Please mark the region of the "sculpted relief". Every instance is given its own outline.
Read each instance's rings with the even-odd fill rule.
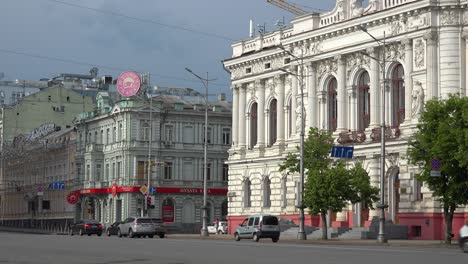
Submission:
[[[444,10],[440,16],[440,21],[441,25],[455,25],[458,23],[459,17],[459,13],[455,10],[446,10],[445,12]]]
[[[415,41],[414,46],[414,63],[415,69],[421,69],[425,67],[425,44],[423,40],[421,39],[419,39]]]

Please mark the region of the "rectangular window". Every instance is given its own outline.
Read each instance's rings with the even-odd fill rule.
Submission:
[[[117,165],[116,174],[118,180],[121,176],[121,162],[119,161],[118,160]]]
[[[286,65],[290,63],[291,59],[289,58],[285,58],[284,61],[285,66]]]
[[[106,164],[105,175],[105,181],[109,181],[110,177],[109,179],[110,170],[109,172],[110,168],[110,164],[108,163]]]
[[[110,128],[107,128],[106,131],[106,144],[110,144]]]
[[[113,141],[111,142],[116,142],[117,140],[117,129],[114,125],[113,130]]]
[[[194,130],[192,126],[184,126],[183,131],[183,142],[186,143],[194,143]]]
[[[174,126],[172,125],[167,125],[165,126],[164,135],[164,139],[166,142],[166,144],[171,144],[173,142]]]
[[[231,135],[231,129],[229,128],[223,128],[223,144],[226,145],[230,145],[231,143],[231,138],[230,133]]]
[[[247,69],[246,67],[246,72],[244,73],[248,74],[251,74],[252,73],[252,69],[253,68],[249,67]]]
[[[223,168],[222,181],[228,181],[228,164],[223,164]]]
[[[100,164],[96,164],[96,174],[95,181],[101,181],[102,167],[102,165]]]
[[[111,175],[112,179],[115,179],[116,177],[116,164],[114,163],[112,163],[112,171]]]
[[[164,179],[172,179],[173,162],[165,162],[164,171]]]
[[[415,176],[413,176],[414,178],[414,201],[422,201],[423,199],[423,195],[421,190],[422,188],[422,183],[415,178]]]
[[[144,141],[148,141],[150,138],[150,127],[149,123],[145,122],[144,121],[141,125],[141,140]]]
[[[207,174],[206,178],[207,176],[207,181],[211,180],[211,163],[207,163],[207,169],[206,174]],[[204,176],[204,172],[202,169],[202,179]],[[204,168],[204,164],[202,167]]]
[[[207,144],[211,144],[212,142],[212,128],[210,127],[208,127],[207,134]],[[201,138],[202,138],[202,142],[204,145],[205,140],[204,135],[205,137],[205,130],[202,131],[203,134]]]
[[[119,123],[118,138],[117,141],[122,141],[123,139],[123,125],[121,121],[117,122]]]
[[[91,177],[90,164],[87,164],[86,167],[86,171],[85,178],[86,180],[90,180]]]
[[[270,69],[271,67],[271,63],[265,63],[265,67],[264,65],[265,69]]]
[[[104,144],[104,131],[102,128],[100,131],[100,136],[98,144]]]
[[[137,178],[139,180],[143,180],[145,177],[145,165],[146,165],[145,161],[138,161],[138,165]]]
[[[183,168],[183,172],[182,179],[185,180],[193,180],[194,178],[194,170],[193,165],[191,161],[184,161]]]

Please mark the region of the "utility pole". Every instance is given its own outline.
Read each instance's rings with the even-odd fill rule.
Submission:
[[[300,124],[301,122],[300,141],[300,177],[301,187],[300,200],[296,206],[299,210],[299,229],[297,237],[300,240],[306,240],[307,238],[305,231],[305,215],[304,211],[306,207],[304,204],[304,184],[305,180],[304,171],[304,144],[305,130],[304,107],[304,60],[303,62],[304,55],[304,51],[305,50],[301,49],[301,57],[299,58],[291,52],[287,50],[281,45],[277,46],[291,56],[300,61],[300,74],[290,72],[281,68],[280,70],[291,75],[298,79],[300,87],[301,97],[301,117]]]
[[[389,207],[385,202],[385,137],[385,105],[386,82],[387,84],[385,69],[386,60],[385,55],[385,43],[386,39],[385,30],[383,33],[383,42],[382,42],[369,33],[367,29],[363,26],[359,26],[360,30],[364,32],[370,36],[376,42],[382,47],[383,59],[381,64],[378,58],[373,57],[366,53],[361,53],[377,61],[380,65],[382,72],[382,87],[381,91],[382,95],[381,120],[380,130],[381,134],[381,149],[380,172],[380,202],[376,207],[380,209],[379,220],[379,230],[377,240],[380,243],[387,243],[387,239],[385,233],[385,208]]]
[[[207,211],[207,138],[208,132],[207,134],[208,128],[208,85],[209,81],[212,81],[216,79],[209,79],[207,71],[205,79],[196,74],[191,70],[189,68],[185,68],[186,72],[187,71],[199,79],[203,84],[205,88],[205,120],[204,143],[204,162],[203,185],[203,216],[202,225],[201,236],[209,236],[207,228],[207,222],[208,218]]]

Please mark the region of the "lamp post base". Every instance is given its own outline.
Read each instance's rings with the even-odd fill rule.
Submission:
[[[201,233],[200,235],[203,237],[208,237],[209,235],[207,227],[208,219],[207,211],[207,207],[205,206],[202,207],[203,213],[203,220],[202,224]]]
[[[384,236],[386,235],[380,234],[377,236],[377,242],[380,243],[387,243],[388,241],[386,237]]]
[[[297,239],[300,240],[307,240],[307,236],[305,230],[305,220],[304,209],[307,208],[303,205],[301,205],[295,206],[300,209],[299,220],[299,230],[297,235]]]

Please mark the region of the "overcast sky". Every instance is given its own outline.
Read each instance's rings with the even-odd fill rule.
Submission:
[[[183,69],[187,67],[204,77],[208,71],[210,76],[218,79],[210,86],[212,91],[229,93],[229,77],[222,67],[221,60],[230,58],[232,50],[230,46],[234,41],[248,38],[250,17],[254,20],[254,24],[266,24],[267,31],[274,31],[276,20],[290,20],[293,15],[262,0],[87,0],[0,0],[0,73],[3,72],[6,80],[22,79],[35,80],[42,78],[50,78],[61,73],[78,73],[87,74],[93,65],[99,68],[99,75],[108,74],[117,77],[123,68],[152,73],[152,83],[165,87],[188,87],[201,90],[202,83]],[[308,11],[318,11],[313,9],[332,10],[336,0],[290,0]],[[60,59],[54,60],[16,54],[23,53],[36,56]],[[77,63],[65,62],[59,60],[73,61]],[[127,17],[111,14],[123,14]],[[101,12],[92,9],[105,10]]]

